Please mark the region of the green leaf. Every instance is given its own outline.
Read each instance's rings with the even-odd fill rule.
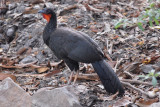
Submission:
[[[153,19],[158,27],[159,23],[159,22],[154,16]]]
[[[149,78],[150,76],[151,75],[146,75],[144,79],[145,80]]]
[[[155,5],[155,3],[151,3],[150,6],[150,8],[153,8]]]
[[[144,30],[143,26],[141,22],[138,22],[137,24],[140,30],[141,29],[143,32]]]
[[[159,72],[154,75],[156,77],[160,76],[160,72]]]
[[[124,23],[120,22],[115,25],[115,29],[118,29],[120,27],[122,27],[120,26]]]
[[[157,80],[153,75],[152,80],[152,85],[155,87],[157,84]]]
[[[152,18],[150,16],[149,20],[149,24],[152,28],[153,27]]]
[[[143,78],[147,77],[144,75],[138,75],[139,78],[143,77],[141,78]]]

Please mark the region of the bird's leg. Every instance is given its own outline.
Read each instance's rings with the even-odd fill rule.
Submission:
[[[79,73],[79,69],[76,73],[73,84],[74,86],[77,79]]]
[[[70,77],[69,82],[68,80],[68,85],[70,85],[74,72],[72,70]]]

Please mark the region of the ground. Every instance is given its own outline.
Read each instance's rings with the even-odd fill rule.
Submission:
[[[159,76],[152,76],[144,81],[139,75],[145,75],[153,73],[158,75],[160,68],[160,33],[159,29],[152,29],[148,24],[144,25],[144,32],[135,25],[126,26],[125,28],[121,27],[115,30],[114,26],[117,20],[121,18],[129,18],[127,19],[137,18],[148,4],[147,0],[109,0],[68,0],[64,1],[56,0],[46,0],[46,3],[42,0],[33,0],[35,1],[21,0],[19,3],[18,0],[6,0],[6,8],[4,4],[0,6],[4,9],[9,9],[6,13],[2,15],[0,22],[0,73],[0,81],[7,77],[11,77],[16,82],[27,92],[32,96],[38,89],[46,87],[54,87],[54,88],[66,86],[68,81],[68,78],[70,74],[70,70],[65,66],[64,62],[57,59],[49,48],[43,43],[42,36],[44,27],[47,22],[37,12],[44,7],[51,7],[56,11],[58,18],[58,26],[68,27],[80,31],[87,33],[90,37],[94,39],[102,49],[106,56],[106,60],[114,69],[121,81],[125,89],[125,95],[122,97],[107,94],[90,64],[81,64],[80,69],[80,74],[75,86],[79,90],[77,93],[80,103],[84,107],[129,106],[148,106],[157,102],[159,102]]]

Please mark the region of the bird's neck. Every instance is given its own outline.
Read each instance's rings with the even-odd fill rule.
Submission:
[[[45,43],[45,44],[49,45],[50,36],[52,33],[53,32],[56,30],[57,26],[57,17],[54,15],[52,15],[49,22],[47,24],[44,30],[43,35],[43,39]]]

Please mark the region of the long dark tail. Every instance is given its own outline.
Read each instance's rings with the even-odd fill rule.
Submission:
[[[104,60],[100,60],[102,61],[97,61],[93,63],[92,62],[93,67],[98,75],[101,81],[104,86],[105,90],[110,93],[114,93],[113,94],[117,92],[118,91],[119,91],[119,95],[123,95],[124,94],[124,90],[117,76],[113,70],[109,64],[108,66],[108,63]]]

